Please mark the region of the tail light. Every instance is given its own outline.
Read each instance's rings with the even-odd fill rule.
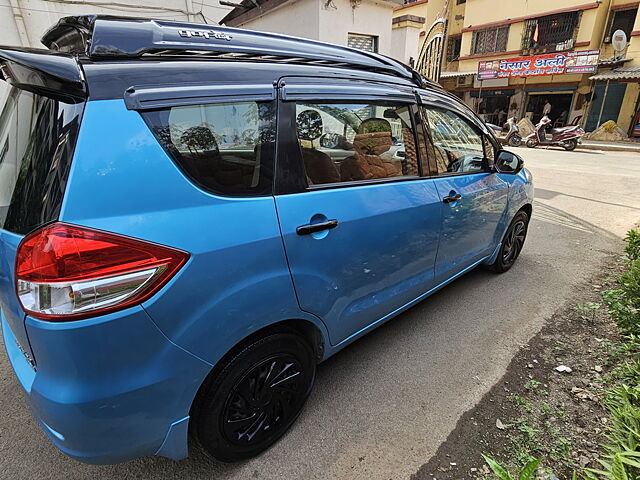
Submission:
[[[23,239],[18,248],[16,259],[16,289],[20,302],[27,313],[37,318],[58,321],[75,320],[118,310],[140,303],[152,296],[183,266],[189,256],[186,252],[107,232],[55,222],[36,231]]]

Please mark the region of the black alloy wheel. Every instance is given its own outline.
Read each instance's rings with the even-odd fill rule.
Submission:
[[[292,411],[298,409],[304,399],[305,387],[299,377],[303,376],[302,368],[298,360],[290,355],[280,354],[271,357],[253,366],[251,370],[237,382],[228,398],[221,418],[222,428],[226,438],[230,443],[243,446],[261,442],[282,424],[286,422],[291,416]]]
[[[496,272],[501,273],[507,271],[514,264],[522,250],[527,234],[529,219],[527,213],[523,211],[519,211],[515,216],[505,234],[502,243],[500,250],[496,259],[489,267]]]
[[[311,347],[298,335],[291,333],[274,333],[253,342],[233,357],[202,391],[194,409],[193,433],[205,451],[218,460],[230,462],[251,458],[265,450],[278,440],[295,421],[311,391],[315,376],[315,360]]]

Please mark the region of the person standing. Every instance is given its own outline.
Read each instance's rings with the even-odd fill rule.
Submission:
[[[549,116],[549,115],[551,111],[552,107],[548,99],[545,99],[545,103],[543,107],[543,111],[542,112],[543,116]]]

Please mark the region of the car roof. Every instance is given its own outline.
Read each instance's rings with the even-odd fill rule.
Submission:
[[[64,17],[44,34],[41,42],[50,49],[77,55],[81,58],[96,62],[114,60],[221,60],[229,62],[264,62],[289,65],[293,64],[317,67],[334,67],[380,73],[411,81],[418,87],[439,87],[408,66],[392,58],[375,53],[298,37],[226,27],[139,18],[92,15]]]
[[[344,78],[390,83],[444,92],[441,86],[428,80],[410,67],[396,60],[379,54],[313,40],[242,29],[138,18],[87,15],[63,18],[43,35],[42,42],[49,49],[30,49],[14,47],[0,47],[0,73],[10,83],[51,95],[58,94],[75,98],[105,99],[122,98],[127,88],[151,85],[172,85],[224,83],[248,83],[271,84],[286,76]],[[27,85],[23,79],[38,78],[37,85]],[[20,72],[25,70],[37,75],[26,76]]]

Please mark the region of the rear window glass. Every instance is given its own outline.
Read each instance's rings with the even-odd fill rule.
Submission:
[[[19,89],[11,88],[0,114],[0,228],[16,233],[25,234],[42,225],[58,218],[69,171],[83,104],[66,104],[56,100]]]
[[[271,193],[273,180],[273,154],[275,139],[275,110],[272,102],[235,102],[188,106],[182,106],[144,112],[143,116],[164,148],[189,178],[204,189],[225,195],[262,195]]]

